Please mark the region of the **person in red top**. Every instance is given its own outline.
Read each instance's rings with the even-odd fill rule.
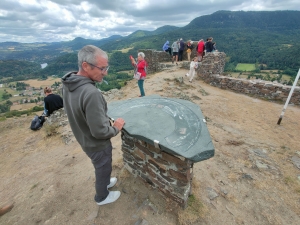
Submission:
[[[201,39],[198,43],[197,49],[197,53],[198,61],[201,62],[202,60],[205,48],[205,44],[203,39]]]
[[[135,60],[131,55],[130,58],[132,64],[135,68],[135,72],[137,72],[141,74],[139,80],[138,79],[138,84],[140,91],[140,96],[138,97],[142,97],[145,96],[144,87],[143,88],[144,81],[146,77],[146,71],[147,63],[144,58],[145,58],[145,54],[143,52],[139,52],[138,54],[137,63]]]

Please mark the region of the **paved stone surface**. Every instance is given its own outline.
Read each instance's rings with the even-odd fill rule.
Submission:
[[[161,150],[174,154],[182,156],[194,162],[202,161],[211,157],[214,155],[214,147],[202,113],[199,106],[189,101],[179,99],[167,98],[163,98],[157,95],[140,98],[130,99],[129,100],[114,102],[108,105],[108,116],[113,119],[122,118],[126,121],[124,129],[132,136],[145,141],[150,144],[154,145],[155,140],[159,142],[159,146]]]

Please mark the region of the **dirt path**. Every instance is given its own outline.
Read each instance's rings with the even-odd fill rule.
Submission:
[[[0,175],[1,179],[0,190],[0,206],[14,201],[13,210],[0,218],[0,224],[114,224],[119,225],[150,224],[166,225],[185,224],[207,224],[211,225],[222,224],[297,224],[300,220],[300,171],[295,165],[295,159],[300,158],[299,132],[300,118],[300,107],[289,106],[280,126],[276,124],[283,105],[252,98],[210,86],[199,79],[190,84],[186,79],[182,84],[180,79],[187,71],[180,69],[173,69],[149,76],[145,83],[146,95],[157,94],[162,96],[188,99],[199,105],[207,120],[208,127],[215,147],[215,155],[212,159],[194,164],[193,199],[190,207],[183,211],[167,199],[138,179],[133,178],[127,171],[123,169],[120,136],[113,138],[113,174],[120,178],[114,190],[122,190],[121,198],[115,203],[100,207],[93,202],[94,188],[94,174],[92,164],[76,142],[64,143],[60,135],[47,138],[44,131],[33,132],[28,129],[32,117],[24,117],[0,122]],[[133,98],[139,95],[136,82],[132,81],[121,90],[123,99]],[[119,95],[113,99],[120,99]]]

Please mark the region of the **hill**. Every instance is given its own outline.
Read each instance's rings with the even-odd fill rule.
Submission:
[[[123,168],[121,146],[121,139],[119,135],[113,139],[113,173],[119,180],[114,190],[121,190],[122,194],[119,200],[115,203],[99,207],[93,202],[94,190],[94,173],[92,164],[72,136],[69,125],[56,128],[44,126],[39,132],[33,132],[28,129],[32,117],[13,118],[0,122],[0,162],[1,190],[0,194],[1,204],[15,202],[14,209],[0,218],[1,224],[99,224],[116,224],[120,225],[137,224],[158,224],[179,225],[251,224],[255,225],[268,224],[276,225],[283,224],[296,225],[300,219],[299,195],[300,191],[299,172],[296,159],[300,157],[299,134],[300,108],[289,105],[280,126],[276,124],[283,106],[278,104],[257,99],[213,87],[199,80],[190,83],[181,77],[188,71],[170,66],[169,70],[147,76],[145,83],[146,95],[157,94],[166,97],[188,99],[200,106],[206,120],[216,151],[214,157],[209,160],[196,163],[193,168],[193,196],[190,200],[189,207],[184,211],[139,179],[132,176]],[[109,102],[122,99],[134,98],[138,96],[138,88],[135,80],[131,80],[122,90],[107,93],[105,97]],[[66,118],[60,118],[64,123]]]
[[[100,47],[107,52],[117,61],[113,66],[116,71],[127,70],[130,66],[127,61],[123,63],[123,59],[127,59],[130,54],[136,54],[139,49],[152,49],[161,50],[163,44],[168,39],[171,43],[179,38],[197,41],[202,38],[213,37],[218,50],[226,53],[227,57],[226,71],[234,71],[237,63],[252,63],[257,65],[257,68],[262,68],[270,70],[281,70],[294,77],[300,67],[300,44],[298,40],[300,33],[300,11],[257,11],[253,12],[237,11],[218,11],[213,14],[197,17],[184,27],[164,26],[152,31],[138,30],[127,36],[114,36],[99,40],[92,40],[80,38],[65,42],[24,44],[11,42],[4,43],[0,43],[0,60],[9,60],[7,59],[33,61],[39,63],[46,62],[54,68],[56,63],[55,59],[68,53],[75,54],[83,46],[87,44],[92,44]],[[131,50],[125,53],[114,55],[118,50],[129,49]],[[75,63],[67,61],[69,57],[65,57],[64,65],[70,65]],[[51,70],[52,75],[61,73],[58,66],[56,71]],[[47,70],[39,70],[36,74],[40,73],[46,75]]]
[[[66,54],[72,52],[76,52],[84,46],[88,44],[97,45],[95,46],[100,46],[104,45],[113,40],[117,40],[123,37],[119,35],[115,35],[108,38],[104,38],[100,40],[96,40],[86,39],[78,37],[71,41],[67,41],[46,43],[26,43],[8,42],[4,42],[0,43],[0,60],[17,60],[34,61],[37,63],[41,63],[48,62],[61,55]]]
[[[209,29],[212,28],[242,28],[240,29],[249,28],[254,28],[264,30],[281,32],[284,31],[290,31],[300,29],[300,24],[298,19],[300,12],[298,11],[234,11],[236,12],[228,11],[218,11],[212,14],[204,16],[198,17],[191,21],[184,29],[197,28]]]

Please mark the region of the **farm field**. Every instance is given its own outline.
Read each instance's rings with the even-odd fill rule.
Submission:
[[[14,110],[24,110],[31,109],[35,106],[42,106],[44,105],[40,105],[35,103],[25,103],[27,104],[12,105],[10,109],[11,111]]]
[[[20,81],[30,85],[32,87],[40,88],[41,87],[43,88],[47,86],[50,86],[56,82],[61,82],[61,78],[53,77],[48,77],[48,79],[46,80],[41,80],[33,79],[22,81]]]
[[[255,64],[254,64],[238,63],[235,69],[241,71],[253,71],[257,68],[255,68]]]

